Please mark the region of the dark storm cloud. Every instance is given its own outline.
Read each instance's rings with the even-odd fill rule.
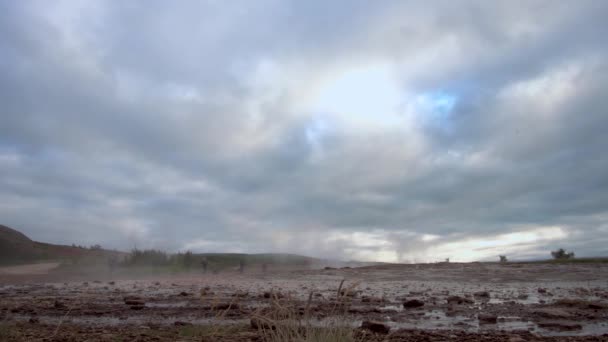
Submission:
[[[267,1],[263,3],[181,2],[58,2],[56,6],[34,1],[0,4],[0,215],[3,224],[11,225],[39,240],[129,248],[135,245],[175,250],[286,251],[341,258],[427,260],[451,256],[464,260],[493,257],[498,251],[526,257],[543,255],[556,246],[574,247],[579,255],[603,254],[605,250],[608,193],[607,99],[603,94],[608,85],[604,20],[608,6],[596,0],[571,3],[533,1],[522,4],[477,1],[433,2],[426,6],[408,2],[299,2]],[[337,115],[312,111],[306,104],[323,83],[345,70],[378,64],[390,66],[403,91],[403,127],[379,122],[381,129]],[[454,99],[454,107],[440,115],[414,106],[418,98],[446,94]],[[458,254],[458,248],[478,248],[478,254]],[[513,243],[477,247],[496,239]]]

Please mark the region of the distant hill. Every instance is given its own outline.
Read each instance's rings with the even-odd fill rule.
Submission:
[[[51,244],[34,241],[22,233],[12,228],[0,224],[0,264],[6,265],[47,260],[60,260],[79,259],[89,257],[108,257],[112,255],[122,256],[126,253],[106,250],[99,248],[94,249],[72,246]]]
[[[102,259],[106,260],[110,257],[116,257],[127,265],[150,266],[168,265],[172,263],[180,263],[187,264],[193,267],[200,267],[202,261],[206,259],[210,268],[222,269],[239,267],[242,262],[247,266],[261,267],[265,265],[312,268],[329,266],[334,267],[357,267],[374,265],[377,263],[366,263],[353,261],[345,262],[337,260],[329,260],[293,254],[275,253],[248,254],[242,253],[194,253],[189,255],[189,260],[184,260],[185,254],[176,254],[170,254],[160,251],[149,250],[145,251],[133,251],[129,253],[107,250],[100,248],[86,248],[75,246],[59,245],[34,241],[22,233],[9,227],[0,224],[0,265],[7,265],[50,260],[79,262],[83,259]]]
[[[37,253],[34,242],[22,233],[18,231],[3,225],[0,225],[0,263],[4,264],[8,264],[14,261],[27,261],[35,259]]]

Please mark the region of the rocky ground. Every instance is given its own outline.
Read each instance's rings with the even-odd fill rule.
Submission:
[[[352,327],[359,339],[369,341],[608,341],[608,264],[519,264],[450,263],[452,264],[392,265],[346,269],[290,270],[244,273],[169,275],[142,278],[133,280],[108,276],[85,280],[66,277],[61,281],[50,273],[47,279],[38,275],[29,279],[20,274],[12,278],[6,274],[0,278],[0,340],[97,341],[175,341],[264,341],[260,328],[264,323],[257,318],[276,317],[277,308],[289,312],[288,316],[317,327],[339,324]]]

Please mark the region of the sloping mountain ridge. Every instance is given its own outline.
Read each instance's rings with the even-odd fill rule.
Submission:
[[[88,257],[92,257],[107,256],[115,254],[123,255],[126,253],[99,249],[91,249],[73,246],[59,245],[34,241],[22,233],[14,229],[4,225],[0,225],[0,264],[5,265],[39,261],[44,260],[60,260]]]

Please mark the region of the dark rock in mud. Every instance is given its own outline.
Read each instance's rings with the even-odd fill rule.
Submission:
[[[33,324],[37,324],[41,322],[40,321],[39,318],[33,317],[29,319],[29,323]]]
[[[608,308],[608,306],[598,302],[592,302],[584,300],[578,299],[560,299],[555,301],[554,305],[559,306],[573,307],[581,309],[588,309],[599,310]]]
[[[384,299],[379,297],[365,296],[364,295],[361,299],[361,302],[364,303],[380,303],[384,302]]]
[[[174,326],[188,326],[193,325],[192,323],[181,321],[175,321],[174,324]]]
[[[142,306],[146,304],[146,301],[139,297],[131,296],[130,297],[126,297],[125,296],[124,301],[126,305],[131,305]]]
[[[420,301],[422,300],[415,299],[411,299],[413,300],[408,300],[404,302],[403,303],[403,307],[406,308],[416,308],[424,306],[424,302]]]
[[[146,307],[143,305],[133,305],[129,307],[131,308],[129,309],[134,310],[142,310]]]
[[[449,296],[447,299],[447,303],[450,304],[456,304],[460,305],[465,304],[473,304],[474,302],[473,300],[466,298],[458,296]]]
[[[478,291],[480,292],[475,292],[474,295],[475,297],[486,298],[490,298],[490,296],[489,292],[485,291]]]
[[[274,298],[280,299],[285,297],[286,296],[282,293],[281,292],[265,291],[262,295],[262,297],[267,299]],[[315,296],[317,295],[316,293]]]
[[[558,321],[542,321],[537,323],[539,327],[549,329],[564,331],[573,331],[580,330],[582,329],[582,325],[574,322]]]
[[[570,312],[566,310],[559,308],[547,307],[545,308],[540,308],[533,311],[532,314],[537,317],[543,318],[560,319],[565,319],[572,318],[574,315]]]
[[[183,291],[179,293],[179,296],[185,296],[183,297],[187,296],[189,296],[191,295],[187,292]]]
[[[478,319],[481,324],[496,324],[498,321],[498,317],[495,315],[483,313],[481,313],[478,315]]]
[[[383,323],[374,321],[363,321],[361,327],[361,329],[368,330],[375,333],[384,334],[388,334],[390,331],[390,327],[387,325]]]
[[[66,308],[65,304],[64,304],[61,302],[57,300],[55,300],[54,304],[54,308],[59,309],[64,309]]]

